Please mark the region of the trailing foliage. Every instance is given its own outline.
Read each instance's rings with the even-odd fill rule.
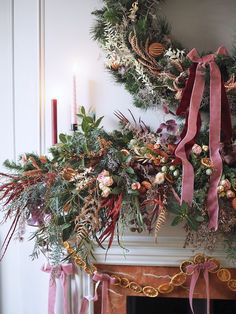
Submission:
[[[37,258],[41,251],[56,265],[67,256],[63,247],[63,242],[68,241],[87,263],[91,263],[95,246],[111,248],[115,234],[120,238],[127,229],[136,232],[148,231],[153,233],[156,238],[169,213],[174,214],[172,226],[183,223],[187,232],[186,244],[203,245],[212,249],[218,237],[224,237],[229,246],[228,251],[232,258],[235,245],[236,221],[235,201],[236,171],[225,159],[223,176],[219,188],[220,207],[219,228],[216,233],[208,229],[208,214],[205,206],[209,179],[212,169],[209,159],[207,146],[204,133],[201,133],[191,152],[191,160],[195,170],[195,194],[192,208],[185,203],[180,206],[179,197],[181,189],[181,165],[174,152],[179,136],[179,128],[173,119],[161,124],[157,131],[152,131],[142,121],[138,122],[134,118],[132,123],[121,112],[115,112],[120,121],[120,129],[108,133],[100,126],[102,119],[87,114],[83,107],[79,115],[81,120],[80,129],[72,135],[60,134],[60,143],[50,148],[50,156],[40,156],[36,154],[23,154],[18,162],[5,161],[9,173],[1,173],[0,196],[5,214],[4,221],[12,219],[12,224],[2,247],[3,256],[10,240],[15,235],[22,240],[26,225],[35,226],[35,231],[31,238],[35,244],[32,258]]]

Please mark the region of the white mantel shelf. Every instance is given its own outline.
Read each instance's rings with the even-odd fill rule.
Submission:
[[[213,252],[198,248],[193,248],[189,247],[185,248],[183,246],[185,238],[182,236],[160,236],[156,244],[153,235],[147,236],[134,234],[123,237],[122,244],[124,249],[119,246],[116,239],[114,240],[112,246],[106,256],[106,251],[101,248],[95,249],[96,264],[121,265],[165,266],[178,266],[183,260],[188,259],[198,253],[203,253],[208,256],[213,256],[219,260],[224,266],[235,267],[226,257],[226,254],[222,246],[214,250]]]

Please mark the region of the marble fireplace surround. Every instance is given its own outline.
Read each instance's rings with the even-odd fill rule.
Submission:
[[[96,250],[96,265],[100,271],[105,272],[126,274],[127,279],[136,279],[136,283],[145,278],[141,277],[143,273],[154,274],[175,274],[181,262],[192,257],[198,253],[203,253],[208,256],[213,256],[220,261],[223,266],[228,267],[233,267],[226,258],[225,253],[223,249],[223,245],[219,244],[217,249],[212,253],[201,249],[187,248],[183,248],[185,238],[183,233],[178,229],[171,227],[167,227],[164,232],[159,236],[157,244],[151,235],[134,234],[130,234],[123,238],[124,249],[121,248],[115,239],[112,247],[105,258],[105,251],[100,248]],[[126,314],[126,296],[133,295],[128,289],[123,289],[112,286],[109,297],[113,306],[109,314]],[[212,286],[214,286],[214,291],[211,289],[211,298],[235,299],[236,295],[227,289],[224,289],[224,285],[213,278]],[[93,294],[93,284],[87,275],[81,273],[79,281],[80,289],[85,295]],[[188,297],[188,291],[183,289],[180,289],[168,295],[168,297]],[[89,307],[88,314],[100,314],[100,306],[98,301],[93,306],[92,302]],[[201,298],[205,298],[203,282],[200,282],[196,297]],[[153,277],[148,279],[144,281],[152,283]],[[236,269],[233,269],[234,277],[236,277]],[[117,303],[117,309],[115,305]]]
[[[148,266],[138,266],[116,265],[98,265],[98,271],[119,275],[120,277],[124,276],[131,281],[138,283],[142,286],[150,285],[151,286],[156,287],[160,284],[168,281],[168,279],[160,278],[161,277],[171,276],[180,271],[178,267]],[[109,314],[127,314],[127,297],[132,296],[137,296],[141,297],[145,295],[141,294],[137,294],[129,289],[114,285],[109,288]],[[209,284],[210,283],[210,299],[236,300],[235,292],[231,291],[227,288],[226,284],[219,281],[215,274],[210,274]],[[176,287],[170,294],[161,294],[160,297],[163,298],[167,297],[170,298],[184,298],[188,299],[189,295],[189,281],[180,287]],[[205,282],[201,274],[194,292],[194,298],[198,299],[199,298],[203,299],[206,298],[206,293]],[[101,296],[98,301],[94,304],[94,314],[101,314]],[[235,278],[236,273],[236,269],[232,269],[231,272]],[[146,312],[148,314],[148,307]],[[205,312],[200,314],[206,314]],[[99,295],[101,290],[100,288]]]

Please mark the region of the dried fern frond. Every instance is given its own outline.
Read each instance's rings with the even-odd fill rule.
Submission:
[[[133,50],[138,56],[139,58],[137,59],[139,63],[143,65],[145,69],[153,75],[156,76],[158,76],[160,71],[160,66],[156,60],[152,57],[150,55],[147,51],[148,51],[148,40],[146,41],[145,48],[141,46],[138,42],[138,40],[135,32],[129,34],[129,41]]]
[[[99,224],[98,212],[99,210],[97,202],[92,195],[90,195],[85,198],[85,204],[82,208],[80,214],[75,218],[74,223],[75,221],[75,226],[74,230],[76,234],[77,244],[79,247],[81,243],[81,242],[89,237],[90,234],[95,232],[98,230]]]
[[[180,61],[181,60],[171,59],[170,60],[170,64],[177,69],[180,73],[184,72],[184,70]]]
[[[157,237],[160,230],[163,225],[165,224],[167,216],[167,211],[165,207],[166,206],[160,206],[159,209],[159,213],[155,226],[154,237],[155,235],[155,241],[157,241]]]

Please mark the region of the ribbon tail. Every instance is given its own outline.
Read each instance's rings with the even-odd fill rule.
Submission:
[[[73,311],[71,311],[75,314],[78,314],[78,292],[77,285],[74,281],[74,289],[72,290],[73,306]]]
[[[189,106],[191,97],[192,91],[194,84],[196,74],[197,64],[198,63],[193,63],[189,70],[189,77],[188,79],[185,87],[183,93],[180,103],[176,111],[176,115],[182,115],[186,113]]]
[[[68,284],[67,275],[63,273],[62,274],[62,284],[63,290],[64,306],[64,314],[70,314],[70,310],[68,300]]]
[[[221,74],[219,68],[215,62],[210,64],[211,77],[210,86],[210,120],[209,139],[209,143],[210,157],[213,164],[213,172],[210,178],[209,188],[208,193],[207,201],[209,218],[209,228],[212,229],[217,230],[218,226],[218,217],[219,209],[217,189],[222,173],[222,159],[220,153],[220,141],[221,119]]]
[[[194,314],[193,303],[193,295],[197,281],[199,277],[200,273],[200,271],[198,270],[194,270],[194,273],[192,275],[191,282],[190,282],[189,299],[190,308],[191,308],[193,314]]]
[[[82,301],[80,312],[80,314],[86,314],[87,308],[88,308],[89,300],[88,299],[84,297]]]
[[[49,287],[48,304],[48,314],[54,314],[55,305],[56,299],[56,281],[52,282],[54,283],[50,282],[53,280],[50,279],[49,283]]]
[[[209,275],[208,270],[205,270],[204,272],[204,276],[206,287],[207,303],[207,314],[210,314],[210,302],[209,287]]]
[[[101,314],[107,314],[108,306],[108,287],[109,283],[107,280],[103,282],[102,287],[102,303]]]
[[[194,84],[190,103],[190,107],[189,111],[187,132],[185,136],[179,143],[175,151],[175,155],[182,161],[182,167],[183,171],[182,180],[182,191],[181,202],[187,202],[191,207],[193,197],[194,187],[194,171],[192,165],[188,160],[185,145],[194,139],[197,133],[198,127],[198,118],[200,106],[204,90],[205,84],[204,72],[202,66],[198,65],[197,67],[196,76]]]

